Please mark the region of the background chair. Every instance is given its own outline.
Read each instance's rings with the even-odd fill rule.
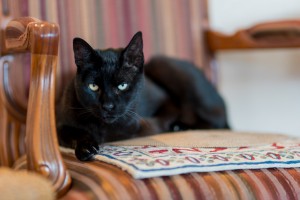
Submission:
[[[214,53],[219,50],[228,49],[299,47],[300,43],[299,35],[290,33],[298,33],[299,21],[290,21],[262,24],[249,29],[238,31],[235,35],[229,36],[209,30],[207,12],[207,2],[195,0],[189,1],[122,1],[94,1],[88,5],[85,1],[30,1],[9,1],[3,0],[1,6],[2,13],[0,18],[2,30],[1,34],[0,89],[0,160],[1,166],[7,166],[17,168],[26,168],[39,173],[51,180],[59,196],[63,196],[70,188],[91,196],[101,198],[111,197],[118,198],[163,197],[162,192],[167,192],[175,197],[184,193],[174,186],[174,177],[156,178],[142,181],[133,179],[128,175],[115,167],[102,163],[93,162],[87,164],[80,163],[73,157],[69,155],[61,155],[58,147],[55,128],[54,112],[55,98],[58,99],[64,86],[74,71],[73,56],[71,45],[72,37],[79,36],[101,48],[124,46],[135,32],[141,29],[144,33],[146,59],[155,54],[163,54],[191,60],[204,70],[209,78],[214,82]],[[194,193],[204,177],[212,174],[189,174],[175,177],[175,179],[183,184],[193,184]],[[32,18],[23,18],[12,21],[9,20],[23,16],[30,16],[37,17],[45,22]],[[219,191],[221,196],[226,194]],[[57,81],[55,90],[55,76]],[[45,21],[50,21],[57,23],[49,23]],[[224,172],[217,175],[223,176]],[[60,35],[60,46],[58,44]]]

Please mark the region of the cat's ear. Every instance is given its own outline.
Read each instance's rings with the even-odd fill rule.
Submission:
[[[142,32],[137,32],[133,37],[126,48],[124,50],[124,61],[128,63],[130,67],[131,66],[134,66],[138,68],[140,68],[143,66],[144,62],[143,45]]]
[[[77,66],[81,66],[85,64],[83,63],[87,63],[91,61],[94,53],[94,49],[84,40],[80,38],[74,38],[73,41],[73,47],[75,62]]]

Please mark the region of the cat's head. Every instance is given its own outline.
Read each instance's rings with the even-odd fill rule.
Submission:
[[[96,117],[106,123],[112,123],[122,118],[128,118],[135,106],[141,87],[143,84],[143,66],[144,62],[142,32],[137,32],[126,47],[118,49],[96,50],[92,48],[89,44],[82,39],[78,38],[74,38],[73,43],[74,56],[77,67],[77,72],[75,80],[75,89],[78,100],[82,106],[86,108],[88,112],[92,113]]]

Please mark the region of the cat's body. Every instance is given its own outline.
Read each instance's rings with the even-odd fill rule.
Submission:
[[[187,62],[161,57],[155,58],[144,66],[142,37],[141,33],[137,33],[126,48],[122,49],[94,50],[83,39],[74,39],[73,45],[77,72],[75,77],[65,91],[60,105],[57,110],[57,126],[59,142],[63,146],[75,148],[76,157],[82,160],[90,160],[98,152],[99,144],[116,140],[125,139],[179,129],[212,128],[227,128],[225,108],[223,101],[211,84],[207,81],[202,72],[196,69],[194,65]],[[146,74],[145,80],[144,70]]]
[[[145,66],[145,76],[165,91],[168,97],[160,110],[162,115],[167,116],[173,120],[173,125],[171,124],[170,130],[175,126],[183,126],[179,129],[216,129],[229,128],[227,121],[225,103],[213,85],[208,81],[203,72],[190,62],[183,60],[160,56],[152,58]],[[166,112],[165,109],[169,109]]]

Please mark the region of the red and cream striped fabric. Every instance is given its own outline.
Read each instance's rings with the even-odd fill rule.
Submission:
[[[200,20],[202,15],[206,14],[205,9],[204,1],[194,0],[185,1],[183,0],[163,0],[91,0],[87,1],[83,0],[9,0],[7,13],[14,18],[22,16],[31,16],[46,21],[54,22],[59,24],[61,33],[60,48],[60,66],[64,72],[75,69],[73,60],[72,41],[73,37],[81,37],[88,41],[95,47],[99,48],[122,47],[127,44],[135,32],[142,31],[144,40],[144,51],[146,59],[155,54],[164,54],[194,61],[197,65],[202,66],[201,51],[201,30],[203,27]]]
[[[76,174],[74,182],[73,188],[63,199],[68,200],[79,196],[83,199],[91,199],[95,198],[106,199],[186,199],[190,200],[195,199],[276,199],[300,199],[300,168],[284,169],[275,168],[256,170],[232,170],[220,172],[194,173],[164,177],[160,177],[144,179],[133,179],[130,175],[116,167],[111,165],[99,162],[91,162],[83,166],[92,170],[96,173],[89,176],[93,176],[94,184],[98,186],[93,190],[86,191],[81,185],[82,177],[87,176],[82,169],[83,174]]]
[[[150,57],[157,54],[161,54],[190,60],[200,67],[204,66],[203,56],[202,34],[201,30],[207,25],[207,22],[202,22],[203,16],[206,16],[206,8],[205,1],[195,0],[162,0],[75,0],[3,0],[3,18],[16,18],[22,16],[31,16],[46,21],[57,23],[60,27],[60,43],[59,60],[57,74],[57,92],[60,93],[62,85],[66,85],[70,78],[69,74],[74,72],[76,68],[74,61],[72,47],[72,41],[74,37],[82,37],[96,48],[102,49],[124,47],[130,40],[133,35],[138,31],[143,31],[144,48],[144,52],[146,60]]]

